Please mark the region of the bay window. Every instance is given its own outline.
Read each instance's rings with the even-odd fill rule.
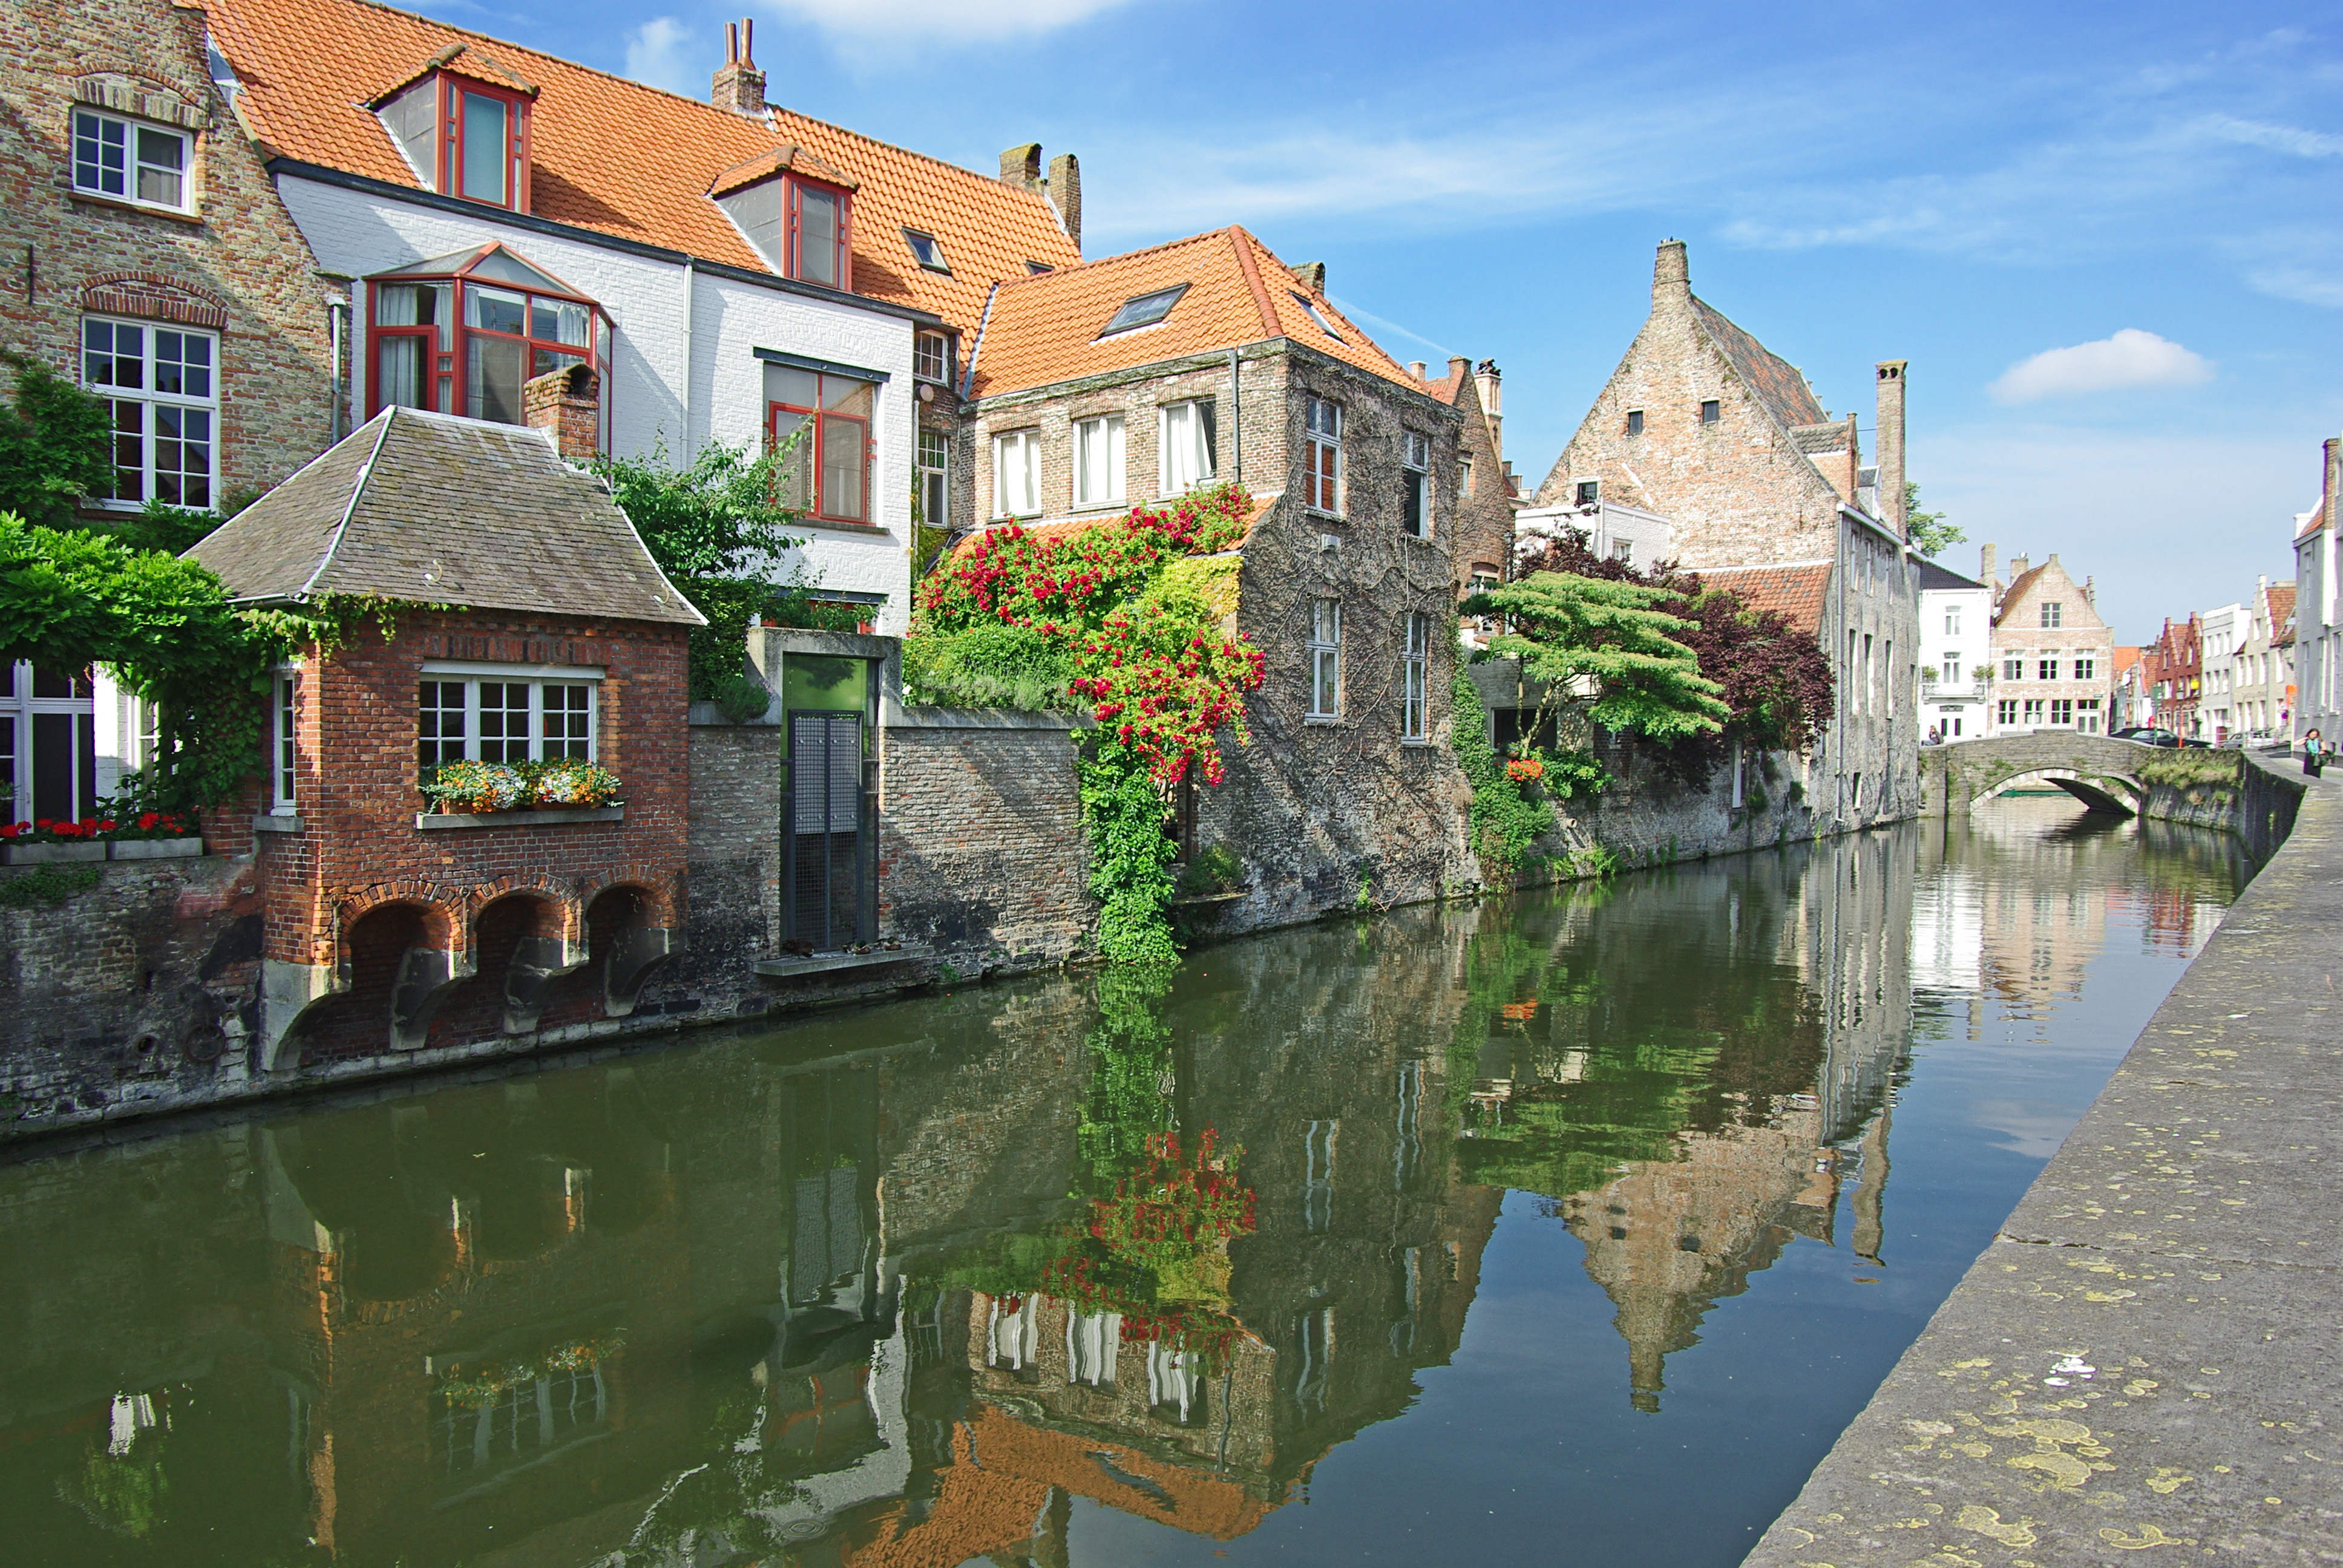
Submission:
[[[90,317],[82,323],[82,385],[106,403],[115,472],[111,500],[134,506],[153,499],[177,507],[206,510],[213,506],[216,477],[217,337],[211,332]]]
[[[76,106],[72,115],[72,181],[75,191],[175,212],[187,212],[193,207],[192,137],[184,131]]]
[[[387,406],[423,408],[508,424],[523,424],[522,387],[529,379],[582,363],[596,369],[608,387],[611,320],[596,303],[497,244],[411,265],[368,279],[369,416]],[[606,397],[599,436],[607,447],[608,428]]]
[[[1122,501],[1125,496],[1125,420],[1120,414],[1080,421],[1075,424],[1075,506],[1081,507],[1110,505]]]
[[[1040,450],[1038,431],[1028,430],[999,436],[994,440],[995,515],[1004,517],[1037,515],[1041,509],[1039,493]]]
[[[874,387],[870,381],[770,363],[766,367],[769,437],[776,450],[784,450],[783,503],[802,509],[809,518],[861,524],[869,521],[868,474]]]
[[[592,760],[597,757],[599,670],[426,663],[418,689],[417,774],[426,779],[443,763],[463,760],[509,763],[568,759]]]
[[[1166,496],[1182,495],[1211,480],[1216,473],[1215,405],[1210,398],[1165,405],[1161,412],[1161,493]]]
[[[430,74],[375,105],[379,119],[424,188],[518,211],[529,211],[529,93],[442,71]]]

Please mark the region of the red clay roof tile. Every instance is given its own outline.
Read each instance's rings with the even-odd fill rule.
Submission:
[[[1782,614],[1804,631],[1819,632],[1832,567],[1828,562],[1793,566],[1707,568],[1697,573],[1705,587],[1730,590],[1750,608]]]

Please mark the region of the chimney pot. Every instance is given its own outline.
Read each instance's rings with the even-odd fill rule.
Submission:
[[[1891,524],[1900,538],[1910,538],[1906,500],[1906,384],[1907,361],[1886,361],[1876,365],[1875,437],[1876,503],[1881,518]]]
[[[1426,378],[1427,365],[1424,360],[1409,361],[1409,367],[1412,375],[1416,380],[1421,381]]]
[[[752,119],[766,114],[766,75],[753,64],[753,20],[745,18],[738,23],[727,23],[728,61],[713,75],[710,100],[716,106]]]

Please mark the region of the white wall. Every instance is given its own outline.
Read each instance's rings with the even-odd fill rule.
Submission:
[[[1931,682],[1923,676],[1920,722],[1923,737],[1933,728],[1948,739],[1969,739],[1993,734],[1991,685],[1989,680],[1978,697],[1956,695],[1977,690],[1975,675],[1992,669],[1990,590],[1980,588],[1972,589],[1926,589],[1920,593],[1920,665],[1939,669],[1938,680]],[[1946,632],[1947,617],[1957,612],[1958,632]],[[1961,670],[1956,683],[1947,674],[1955,662]]]

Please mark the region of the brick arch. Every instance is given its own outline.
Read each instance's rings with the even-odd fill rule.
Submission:
[[[466,946],[470,946],[469,930],[480,913],[493,904],[512,898],[529,898],[552,906],[558,914],[551,928],[539,933],[567,941],[583,940],[586,904],[590,900],[568,880],[541,874],[514,874],[468,888],[463,896],[461,917],[466,932]]]
[[[204,111],[206,91],[189,81],[181,81],[156,75],[146,66],[122,56],[100,57],[90,62],[72,78],[78,100],[104,107],[104,99],[85,96],[84,92],[102,89],[108,79],[117,80],[139,88],[168,94],[179,99],[189,111],[208,119]]]
[[[606,892],[623,889],[634,891],[643,899],[651,924],[666,929],[682,925],[682,892],[674,870],[644,864],[613,867],[578,880],[578,898],[581,910]]]
[[[175,276],[141,270],[116,270],[96,275],[85,281],[79,293],[83,311],[173,321],[225,331],[229,321],[226,299],[210,290]]]
[[[336,903],[331,938],[337,964],[347,962],[347,936],[351,926],[375,910],[395,904],[415,905],[424,912],[426,941],[452,950],[468,940],[469,917],[462,893],[423,879],[403,879],[373,885],[355,892]]]

